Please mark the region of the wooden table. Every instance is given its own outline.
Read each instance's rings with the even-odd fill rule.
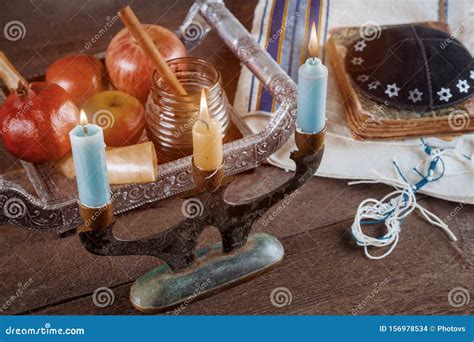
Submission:
[[[460,286],[474,295],[474,207],[425,197],[420,199],[421,204],[443,218],[451,218],[448,223],[459,239],[456,243],[450,242],[444,234],[413,214],[403,224],[400,241],[394,252],[388,258],[378,261],[368,260],[350,237],[350,228],[355,210],[362,199],[369,197],[378,198],[392,190],[388,186],[370,185],[348,186],[346,181],[315,177],[280,211],[273,210],[258,224],[257,229],[276,235],[283,243],[286,255],[282,263],[273,270],[256,279],[187,306],[180,314],[474,314],[474,298],[468,305],[453,307],[448,300],[449,291]],[[0,237],[0,309],[7,314],[137,314],[128,301],[128,293],[132,282],[140,275],[160,264],[159,260],[149,257],[98,257],[85,252],[75,235],[61,240],[54,233],[40,233],[3,225]],[[64,54],[77,52],[84,48],[84,43],[103,28],[106,16],[113,17],[120,5],[120,1],[52,1],[33,0],[21,2],[1,2],[0,8],[1,25],[11,20],[21,20],[27,29],[25,38],[16,42],[1,39],[0,48],[26,76],[43,72],[48,64]],[[120,217],[117,232],[124,238],[140,237],[159,231],[181,217],[181,200],[173,197],[145,210],[132,212]],[[192,2],[188,0],[137,0],[131,5],[143,23],[157,23],[175,30],[179,26]],[[233,98],[240,69],[238,61],[214,33],[195,52],[218,66],[222,73],[228,97]],[[268,166],[262,166],[253,172],[239,176],[228,195],[235,199],[248,198],[281,182],[288,176],[284,171]],[[227,2],[230,9],[245,26],[250,30],[256,0]],[[91,295],[99,286],[113,289],[115,300],[111,306],[99,308],[93,304]],[[123,25],[117,21],[90,49],[90,53],[104,51],[111,38]],[[286,287],[292,301],[284,307],[273,306],[271,299],[272,290]],[[0,164],[3,172],[19,167],[13,158],[2,150]],[[205,243],[218,239],[217,231],[210,230],[200,239]],[[19,288],[25,289],[18,295]]]

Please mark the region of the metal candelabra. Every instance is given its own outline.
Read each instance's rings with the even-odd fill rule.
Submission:
[[[238,204],[229,203],[224,198],[225,191],[233,179],[224,176],[223,167],[211,172],[202,170],[193,165],[193,177],[199,194],[197,199],[203,207],[198,216],[184,219],[156,235],[136,240],[119,240],[113,234],[114,220],[112,204],[99,208],[92,209],[80,206],[80,212],[85,224],[78,228],[80,240],[85,248],[93,254],[107,256],[140,255],[154,256],[163,260],[165,264],[138,278],[131,288],[130,297],[132,305],[140,311],[152,313],[165,311],[181,305],[185,301],[198,299],[256,276],[269,269],[283,259],[284,251],[283,247],[276,237],[262,233],[250,234],[253,224],[268,210],[286,196],[299,188],[314,175],[320,164],[323,155],[325,131],[315,134],[302,133],[297,131],[295,135],[297,150],[290,155],[297,167],[291,178],[271,192]],[[198,239],[203,230],[209,226],[217,227],[222,239],[221,243],[196,251]]]

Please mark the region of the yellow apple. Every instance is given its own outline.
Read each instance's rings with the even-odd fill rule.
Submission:
[[[101,92],[93,96],[84,104],[83,109],[88,117],[88,121],[103,128],[105,142],[107,146],[117,147],[135,144],[139,139],[144,128],[145,122],[144,108],[140,102],[133,96],[121,91],[112,90]]]

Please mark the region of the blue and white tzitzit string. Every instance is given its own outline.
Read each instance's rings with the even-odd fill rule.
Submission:
[[[413,169],[421,178],[416,184],[410,185],[395,159],[393,165],[401,179],[389,178],[375,172],[379,179],[372,181],[352,181],[348,185],[374,183],[383,183],[397,188],[380,200],[369,198],[360,203],[353,223],[351,228],[353,236],[359,246],[363,246],[367,257],[371,259],[382,259],[389,255],[397,245],[401,229],[401,225],[409,214],[418,209],[421,215],[431,224],[443,230],[453,242],[458,240],[449,228],[447,224],[434,214],[417,203],[416,192],[426,184],[437,181],[443,177],[447,176],[444,158],[452,158],[468,165],[469,173],[474,171],[472,157],[464,155],[456,150],[456,148],[448,149],[434,148],[426,144],[424,140],[420,140],[427,158],[423,160]],[[382,223],[386,225],[387,233],[381,237],[371,237],[363,233],[362,226],[372,224]],[[371,255],[368,250],[369,246],[378,247],[390,247],[385,253],[379,256]],[[424,174],[419,170],[423,168],[427,171]]]

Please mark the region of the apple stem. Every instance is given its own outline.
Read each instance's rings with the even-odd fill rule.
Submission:
[[[16,89],[10,91],[16,92],[19,95],[26,95],[28,92],[29,87],[27,83],[25,81],[25,83],[21,80],[19,80],[17,85]]]

